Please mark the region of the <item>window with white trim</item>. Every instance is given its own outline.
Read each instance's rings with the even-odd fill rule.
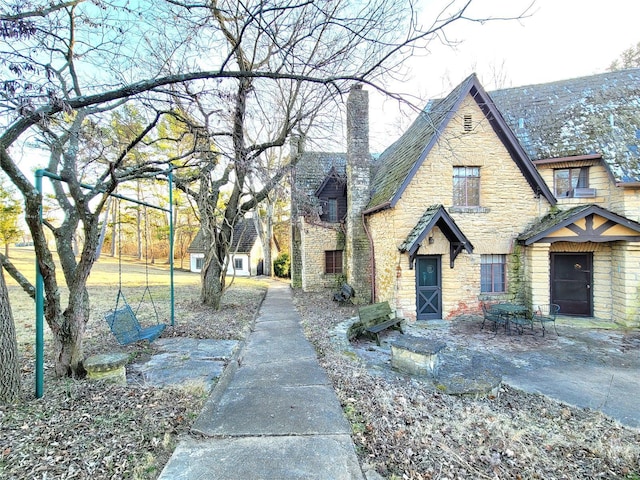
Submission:
[[[479,206],[480,192],[479,193],[480,183],[480,167],[453,167],[453,206],[458,207]]]
[[[504,293],[506,290],[506,255],[494,254],[481,255],[481,293]]]

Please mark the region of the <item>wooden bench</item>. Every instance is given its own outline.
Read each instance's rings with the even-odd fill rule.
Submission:
[[[379,333],[388,328],[392,328],[397,329],[404,334],[402,327],[402,322],[404,319],[396,317],[392,311],[387,301],[383,302],[360,307],[358,311],[359,315],[359,319],[365,332],[375,337],[377,345],[380,346]]]

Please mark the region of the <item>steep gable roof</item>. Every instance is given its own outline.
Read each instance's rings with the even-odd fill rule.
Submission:
[[[253,219],[245,219],[238,222],[234,227],[232,245],[230,253],[250,253],[258,237],[258,235]],[[204,252],[204,247],[202,230],[199,230],[195,237],[189,246],[187,250],[190,253],[200,253]]]
[[[543,84],[504,89],[490,92],[491,97],[530,158],[536,160],[595,154],[601,154],[615,181],[621,183],[640,182],[640,68],[635,68]]]
[[[555,204],[555,198],[522,148],[488,95],[480,84],[474,73],[459,85],[444,99],[430,101],[406,132],[380,156],[372,183],[372,194],[367,209],[369,213],[383,208],[395,206],[414,175],[426,158],[449,122],[456,113],[461,103],[468,94],[472,95],[504,144],[522,173],[536,194],[542,194],[551,204]]]
[[[327,179],[330,174],[340,176],[346,176],[346,153],[324,152],[303,152],[295,167],[295,174],[293,180],[294,186],[297,191],[309,195],[314,195],[316,191]]]

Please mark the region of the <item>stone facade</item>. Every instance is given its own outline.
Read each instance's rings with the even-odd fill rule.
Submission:
[[[299,218],[297,229],[300,235],[300,249],[302,253],[300,260],[300,271],[305,273],[301,277],[301,288],[305,291],[319,291],[325,289],[331,289],[338,290],[345,279],[343,273],[333,274],[325,273],[325,251],[339,251],[344,250],[345,236],[339,226],[328,224],[315,224],[307,223],[304,218]]]
[[[437,312],[444,320],[465,313],[480,313],[481,301],[518,301],[533,309],[561,298],[556,292],[561,283],[560,268],[572,268],[572,257],[588,260],[590,271],[576,264],[575,278],[585,279],[579,287],[587,298],[579,311],[567,313],[632,326],[640,326],[640,171],[633,170],[633,137],[626,138],[628,127],[613,120],[620,104],[628,116],[635,104],[625,101],[628,77],[640,86],[640,69],[620,81],[616,74],[577,80],[569,84],[507,90],[488,95],[472,75],[445,98],[430,102],[404,135],[373,161],[368,154],[367,95],[360,87],[353,88],[348,99],[347,131],[348,141],[344,173],[347,184],[347,214],[343,224],[334,225],[316,221],[294,209],[292,255],[293,285],[308,290],[337,287],[345,279],[355,288],[359,301],[388,301],[398,316],[411,320],[427,317],[420,311],[421,293],[417,265],[436,265],[438,279]],[[454,169],[460,166],[479,171],[479,201],[460,207],[454,197]],[[505,289],[485,292],[481,283],[484,257],[504,258]],[[588,172],[588,185],[577,184],[588,191],[556,197],[554,180],[558,171]],[[344,274],[324,274],[324,251],[344,249]],[[568,108],[562,111],[568,118],[553,118],[554,107],[563,102],[579,109],[591,100],[607,102],[593,107],[591,116],[574,116]],[[589,96],[601,81],[604,97]],[[536,99],[535,110],[522,107],[529,97]],[[429,223],[431,212],[441,215]],[[314,162],[326,168],[328,163]]]
[[[432,233],[433,243],[423,243],[417,254],[440,257],[442,280],[442,306],[444,318],[479,311],[480,293],[480,259],[482,254],[501,254],[510,256],[514,249],[516,236],[536,217],[547,212],[550,206],[544,199],[536,197],[473,98],[469,94],[442,135],[441,140],[431,151],[418,170],[394,209],[372,214],[368,220],[375,247],[377,299],[393,302],[406,318],[416,318],[416,295],[415,270],[410,270],[408,256],[399,252],[398,247],[415,225],[427,206],[442,203],[474,246],[474,254],[461,253],[455,261],[454,268],[450,268],[449,254],[450,244],[437,227]],[[462,209],[453,207],[453,166],[475,166],[480,168],[481,197],[479,208]],[[474,124],[471,132],[462,134],[464,118],[470,116]],[[508,292],[495,298],[508,298]],[[507,283],[513,285],[512,279],[507,278]]]

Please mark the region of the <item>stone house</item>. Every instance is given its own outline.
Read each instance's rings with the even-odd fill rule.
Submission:
[[[262,243],[260,239],[254,223],[252,219],[248,218],[237,223],[234,228],[233,234],[231,251],[227,266],[227,275],[248,276],[263,275],[263,263],[264,256]],[[203,238],[200,230],[186,251],[190,254],[190,272],[201,272],[204,260],[204,253]]]
[[[368,92],[354,86],[347,101],[347,154],[305,152],[294,142],[291,148],[301,156],[292,177],[292,286],[306,289],[335,288],[345,279],[354,287],[359,302],[388,301],[403,317],[416,320],[445,319],[464,313],[479,312],[482,300],[515,300],[531,306],[559,303],[562,315],[593,318],[633,326],[640,322],[640,68],[544,84],[486,92],[474,74],[467,78],[444,98],[430,101],[408,130],[377,158],[368,152]]]

